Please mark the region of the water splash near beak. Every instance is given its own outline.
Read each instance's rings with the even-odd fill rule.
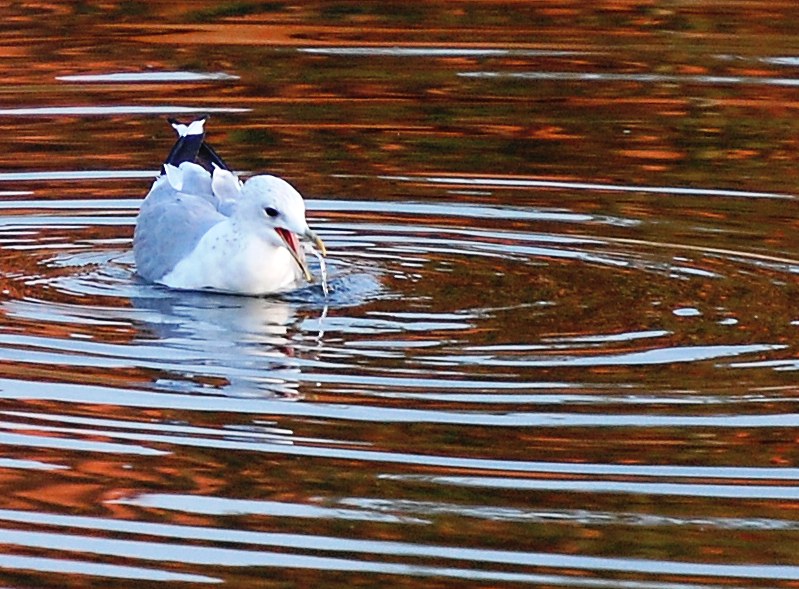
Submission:
[[[319,262],[321,278],[321,285],[325,298],[327,299],[329,295],[328,276],[324,255],[316,250],[306,245],[305,249],[306,253],[310,253],[316,257]]]

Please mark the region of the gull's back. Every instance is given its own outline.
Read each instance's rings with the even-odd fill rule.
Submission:
[[[187,125],[170,121],[178,134],[178,138],[163,166],[163,173],[156,179],[142,205],[137,217],[133,246],[137,272],[146,280],[156,282],[171,271],[177,263],[192,252],[204,234],[212,227],[225,219],[230,207],[230,200],[223,202],[213,192],[211,170],[215,168],[229,172],[227,166],[204,140],[204,118]]]

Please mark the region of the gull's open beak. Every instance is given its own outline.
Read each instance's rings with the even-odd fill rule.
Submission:
[[[296,261],[303,273],[306,281],[313,282],[313,278],[307,265],[304,254],[300,248],[299,240],[295,234],[287,230],[280,228],[276,228],[277,233],[283,242],[293,258]],[[302,236],[313,242],[323,255],[326,255],[326,247],[320,238],[312,230],[308,229]]]

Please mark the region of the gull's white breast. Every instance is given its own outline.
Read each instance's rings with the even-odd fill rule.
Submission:
[[[228,218],[211,227],[188,255],[178,262],[172,270],[157,281],[172,288],[195,290],[203,289],[251,295],[269,294],[288,290],[296,286],[303,275],[286,248],[274,245],[256,234],[240,230],[234,220]]]

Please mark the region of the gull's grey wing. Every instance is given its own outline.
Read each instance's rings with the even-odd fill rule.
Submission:
[[[166,176],[161,176],[156,180],[142,205],[137,218],[134,240],[134,255],[138,273],[148,281],[158,281],[171,271],[181,260],[191,252],[205,233],[213,226],[227,218],[221,214],[207,197],[178,191],[171,186]]]

